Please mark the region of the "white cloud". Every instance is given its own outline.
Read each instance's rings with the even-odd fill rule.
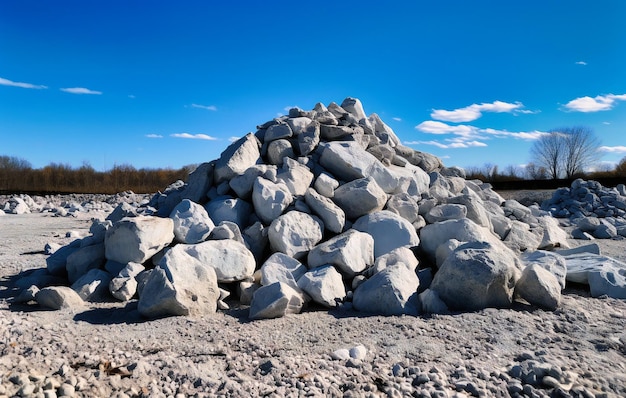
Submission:
[[[60,89],[61,91],[73,94],[77,94],[82,95],[82,94],[93,95],[101,95],[102,93],[103,92],[87,89],[88,88],[79,87],[75,87],[73,88],[62,88]]]
[[[605,125],[611,125],[611,123],[606,121],[602,123]]]
[[[605,111],[613,109],[617,105],[617,101],[626,101],[626,94],[619,95],[609,94],[607,95],[599,95],[593,98],[588,96],[580,97],[570,101],[564,106],[566,110],[580,112],[590,112]]]
[[[446,140],[450,143],[444,143],[437,141],[431,140],[429,141],[412,141],[404,142],[405,145],[428,145],[435,146],[442,149],[447,149],[454,148],[452,149],[460,148],[481,147],[485,147],[489,146],[485,143],[478,141],[451,140]]]
[[[394,121],[401,122],[402,120],[402,119],[398,117],[394,117],[392,118]]]
[[[242,137],[238,137],[232,136],[229,138],[229,142],[231,142],[231,143],[236,141],[240,139]]]
[[[204,134],[199,134],[179,133],[175,133],[177,134],[172,134],[169,136],[176,138],[192,139],[209,140],[217,140],[217,138]]]
[[[19,82],[15,82],[8,79],[2,78],[0,76],[0,85],[1,85],[24,88],[31,89],[47,89],[48,87],[44,85],[37,85],[29,83]]]
[[[136,98],[135,95],[131,95],[133,94],[127,96],[129,97],[127,98],[134,99]]]
[[[524,106],[521,102],[511,103],[500,101],[495,101],[491,103],[473,104],[466,107],[453,110],[434,109],[430,116],[434,119],[451,122],[467,122],[475,120],[481,117],[483,112],[505,113],[522,112]]]
[[[587,62],[583,61],[579,61],[574,63],[577,65],[579,65],[586,66],[587,64]]]
[[[158,134],[146,134],[148,135],[144,135],[148,138],[163,138],[163,136]]]
[[[619,153],[626,153],[626,146],[602,146],[598,148],[600,152]]]
[[[463,125],[459,125],[453,126],[442,122],[434,121],[425,121],[414,127],[418,130],[426,133],[435,134],[449,134],[466,135],[471,133],[475,128],[471,126]]]
[[[548,133],[545,132],[538,131],[526,132],[510,132],[503,130],[499,130],[488,128],[486,129],[479,129],[479,131],[488,134],[498,137],[503,137],[501,138],[510,137],[525,140],[535,140]]]
[[[217,107],[213,105],[205,105],[195,104],[195,103],[190,105],[192,106],[190,107],[197,108],[212,111],[217,111]]]

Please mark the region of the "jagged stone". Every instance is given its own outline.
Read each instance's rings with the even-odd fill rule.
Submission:
[[[306,127],[306,129],[296,137],[297,141],[297,152],[302,156],[307,156],[316,149],[320,141],[321,134],[320,127],[320,122],[314,121]]]
[[[40,290],[35,294],[35,299],[40,306],[56,310],[65,309],[76,309],[84,307],[85,303],[76,292],[69,287],[63,286],[54,286],[50,287],[47,287]]]
[[[107,259],[119,262],[125,264],[131,262],[143,263],[144,262],[172,242],[174,238],[173,228],[174,224],[172,219],[146,216],[139,216],[134,218],[126,218],[116,223],[110,228],[107,231],[105,239],[105,255]]]
[[[258,176],[261,177],[272,182],[276,183],[277,166],[273,165],[265,165],[259,164],[251,166],[242,174],[235,176],[229,181],[229,185],[239,198],[246,200],[250,200],[252,193],[254,184]],[[207,209],[211,215],[211,211],[207,208]]]
[[[419,214],[419,207],[417,201],[410,195],[406,193],[396,193],[398,194],[391,195],[387,201],[385,209],[395,213],[402,217],[411,223],[413,223],[418,220]]]
[[[249,311],[249,317],[252,319],[265,319],[276,318],[291,314],[299,313],[302,309],[304,302],[302,295],[294,289],[288,285],[280,282],[276,282],[272,284],[258,288],[254,293]]]
[[[111,281],[111,275],[106,271],[99,269],[91,269],[79,278],[72,284],[71,288],[78,293],[82,300],[97,302],[106,300],[109,296],[109,284]]]
[[[426,213],[424,217],[428,223],[434,223],[442,221],[451,220],[457,220],[466,218],[467,212],[467,207],[461,204],[451,204],[445,203],[433,207]]]
[[[387,194],[381,189],[372,177],[357,179],[342,185],[335,190],[333,200],[344,212],[348,219],[354,220],[366,214],[382,210],[387,201]]]
[[[338,303],[344,300],[346,293],[341,274],[331,265],[326,265],[311,269],[302,276],[298,280],[298,287],[310,296],[313,301],[327,307],[336,307]]]
[[[395,249],[376,258],[374,265],[369,273],[374,274],[390,266],[400,263],[406,266],[412,271],[416,271],[419,264],[419,262],[410,248],[404,246]]]
[[[343,231],[346,221],[346,217],[345,212],[330,199],[320,194],[313,188],[309,188],[306,193],[304,198],[306,203],[311,209],[323,222],[326,229],[334,233],[340,233]]]
[[[276,282],[282,282],[287,284],[296,290],[299,289],[297,281],[307,272],[307,268],[297,260],[283,253],[277,252],[269,257],[263,264],[261,267],[261,285],[269,285]]]
[[[315,216],[297,211],[291,211],[275,219],[271,224],[268,230],[268,236],[270,244],[273,250],[281,252],[298,259],[305,257],[309,251],[322,240],[324,227],[322,221]]]
[[[277,175],[277,180],[284,183],[288,188],[290,193],[294,196],[304,196],[311,184],[314,178],[313,174],[309,169],[309,168],[295,160],[291,159],[285,159],[285,162]]]
[[[417,314],[417,290],[419,286],[419,280],[416,274],[403,264],[397,264],[388,267],[374,275],[358,286],[354,292],[353,303],[355,309],[362,312],[384,315]]]
[[[215,183],[218,184],[224,181],[227,181],[240,174],[244,173],[249,167],[254,165],[260,161],[260,157],[259,144],[258,140],[254,135],[250,133],[231,144],[219,157],[215,164],[214,175]]]
[[[550,310],[555,310],[559,306],[561,295],[561,287],[556,277],[549,271],[537,264],[531,264],[523,270],[520,278],[515,287],[515,293],[531,304]]]
[[[89,270],[100,268],[105,262],[105,243],[101,243],[95,245],[83,247],[73,252],[67,257],[66,268],[69,282],[72,283],[76,282],[79,278],[86,274]]]
[[[506,308],[511,305],[515,286],[520,276],[520,272],[512,256],[500,247],[495,247],[488,243],[474,241],[459,246],[443,263],[435,275],[430,288],[437,293],[449,308],[464,310],[477,310],[490,307]]]
[[[331,264],[338,268],[338,270],[348,278],[354,277],[357,274],[362,272],[374,263],[374,240],[370,234],[351,229],[312,248],[308,254],[307,263],[310,268],[318,267],[327,264]]]
[[[121,301],[126,301],[131,299],[136,294],[138,285],[136,277],[138,275],[146,269],[143,265],[135,263],[129,263],[109,282],[109,290],[112,296]]]
[[[225,221],[232,222],[238,225],[241,230],[248,226],[250,218],[254,209],[250,203],[242,199],[230,197],[231,196],[220,196],[215,198],[205,205],[205,207],[211,220],[213,221],[215,225],[218,225]]]
[[[542,250],[536,250],[538,251],[523,253],[521,259],[526,267],[533,265],[538,265],[550,272],[556,277],[562,289],[564,289],[566,284],[567,268],[565,258],[558,253]]]
[[[376,258],[399,247],[406,246],[411,247],[416,246],[421,242],[416,232],[411,223],[393,212],[385,210],[365,215],[361,217],[353,224],[353,228],[359,231],[367,233],[373,237],[374,241],[374,256]]]
[[[258,176],[253,189],[252,200],[256,214],[264,223],[269,224],[280,216],[284,211],[293,201],[293,197],[288,188],[284,183],[274,183]]]
[[[270,142],[267,148],[267,158],[269,163],[273,165],[282,165],[285,158],[294,158],[295,154],[290,141],[285,139],[280,139]]]
[[[207,239],[215,225],[206,210],[200,205],[188,199],[184,199],[175,207],[169,217],[173,220],[174,234],[175,238],[178,242],[190,244],[202,242]]]
[[[181,194],[181,199],[187,199],[199,204],[206,202],[206,193],[213,184],[214,168],[214,162],[207,162],[201,164],[189,174],[186,185]]]

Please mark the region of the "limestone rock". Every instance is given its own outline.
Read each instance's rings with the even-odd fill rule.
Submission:
[[[184,199],[175,207],[169,217],[173,220],[174,236],[178,242],[190,244],[202,242],[207,239],[215,225],[204,208],[188,199]]]
[[[334,191],[334,201],[345,213],[347,218],[353,220],[367,214],[382,210],[387,201],[387,195],[371,177],[357,179],[342,185]]]
[[[550,272],[556,277],[562,290],[564,289],[566,284],[567,267],[565,258],[561,255],[557,253],[543,250],[536,250],[538,251],[523,253],[521,258],[526,268],[527,267],[533,265],[538,265]]]
[[[357,274],[362,272],[374,263],[374,240],[370,234],[351,229],[312,248],[308,255],[307,262],[309,268],[313,268],[328,264],[332,264],[348,278],[354,277]]]
[[[251,166],[255,165],[260,159],[259,143],[257,138],[250,133],[233,143],[223,152],[215,164],[214,175],[215,183],[218,184],[224,181],[227,181],[238,175],[243,173]]]
[[[288,188],[284,183],[277,184],[259,177],[258,177],[254,185],[252,199],[255,211],[261,220],[266,224],[270,224],[273,220],[277,219],[292,202],[293,197]]]
[[[331,265],[325,265],[310,270],[303,275],[298,281],[299,288],[305,292],[311,297],[313,301],[327,307],[336,307],[338,302],[342,301],[346,297],[346,293],[341,274]]]
[[[295,289],[299,289],[297,282],[307,271],[307,268],[297,260],[284,254],[285,253],[276,252],[269,257],[263,264],[261,267],[261,285],[265,286],[277,282],[283,282]]]
[[[126,301],[131,299],[136,294],[138,285],[136,277],[138,275],[146,269],[143,265],[135,263],[129,263],[109,282],[109,290],[112,296],[121,301]]]
[[[302,310],[304,303],[302,295],[288,285],[280,282],[276,282],[270,285],[260,287],[254,292],[248,316],[252,319],[265,319],[282,317],[287,314],[298,313]]]
[[[107,231],[105,239],[105,252],[106,258],[124,264],[131,262],[143,263],[162,249],[170,244],[174,238],[174,224],[172,219],[148,216],[139,216],[134,218],[126,218],[116,223],[110,228]]]
[[[533,264],[526,267],[522,272],[522,274],[515,288],[515,293],[533,305],[550,310],[554,310],[559,306],[561,295],[561,287],[556,277],[549,271],[537,264]]]
[[[85,303],[76,292],[69,287],[63,286],[55,286],[51,287],[47,287],[40,290],[35,294],[35,299],[40,306],[56,310],[65,309],[75,309],[84,307]]]
[[[401,264],[397,264],[387,268],[376,274],[358,286],[354,292],[353,303],[355,309],[362,312],[384,315],[417,314],[417,290],[419,286],[419,281],[415,272],[409,270],[408,267]]]
[[[298,259],[305,257],[309,251],[322,240],[324,227],[322,221],[315,216],[297,211],[291,211],[273,220],[268,230],[268,236],[271,248],[275,251],[278,251]]]
[[[465,310],[477,310],[490,307],[506,308],[511,305],[515,286],[520,274],[513,259],[503,251],[485,242],[471,242],[460,246],[445,260],[434,277],[431,287],[450,308]]]
[[[376,258],[399,247],[406,246],[410,247],[417,246],[420,242],[415,229],[407,220],[392,212],[385,210],[365,215],[361,217],[354,223],[353,228],[359,231],[369,233],[374,239],[374,257]]]
[[[148,318],[156,318],[175,315],[201,315],[214,313],[217,308],[217,302],[220,295],[216,273],[214,268],[204,263],[199,259],[185,252],[185,245],[180,244],[169,250],[162,259],[157,267],[151,271],[140,294],[138,305],[138,310],[141,315]]]
[[[314,188],[309,188],[305,195],[305,202],[311,209],[323,222],[326,229],[334,233],[340,233],[343,231],[346,221],[346,216],[343,210],[327,197],[320,195]]]
[[[250,218],[253,212],[253,206],[245,200],[228,196],[218,196],[205,205],[208,215],[215,225],[218,225],[225,221],[232,222],[238,225],[241,230],[248,226]]]
[[[615,298],[626,298],[626,264],[609,257],[604,256],[597,254],[581,252],[564,256],[567,268],[567,281],[589,285],[592,297],[598,297],[605,295]]]
[[[371,271],[371,275],[377,273],[390,266],[400,263],[406,266],[412,271],[416,271],[419,263],[412,250],[409,247],[403,246],[395,249],[376,258],[374,266]]]
[[[195,260],[193,261],[205,266],[210,267],[215,270],[217,281],[221,283],[238,281],[248,279],[252,277],[256,266],[256,262],[253,255],[242,243],[232,240],[211,240],[200,243],[191,245],[186,245],[180,244],[176,246],[177,252],[181,252]]]
[[[111,275],[106,271],[99,269],[91,269],[72,284],[71,288],[78,293],[82,300],[95,302],[104,301],[109,297],[109,284],[111,281]]]
[[[83,247],[75,251],[68,256],[66,266],[69,282],[72,283],[76,282],[80,277],[84,275],[90,270],[100,268],[105,262],[105,243],[101,243],[95,245]]]

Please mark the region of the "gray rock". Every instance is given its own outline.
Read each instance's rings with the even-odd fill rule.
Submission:
[[[566,282],[567,268],[565,258],[561,255],[555,252],[540,250],[524,253],[521,255],[521,259],[525,267],[532,265],[538,265],[550,272],[556,277],[562,290],[565,288]]]
[[[537,264],[531,264],[524,269],[520,278],[515,287],[515,293],[531,304],[550,310],[554,310],[559,306],[561,295],[561,286],[556,277],[549,271]]]
[[[250,279],[254,272],[256,266],[256,262],[253,255],[242,243],[232,240],[210,240],[201,243],[190,245],[180,244],[174,247],[177,248],[177,253],[181,253],[194,259],[194,261],[206,267],[210,267],[215,270],[217,281],[221,283]]]
[[[308,255],[307,262],[309,268],[317,267],[328,264],[334,265],[343,274],[349,278],[353,277],[357,274],[362,272],[374,263],[374,240],[370,234],[351,229],[318,245],[311,249]]]
[[[362,105],[361,101],[356,98],[348,97],[343,100],[340,106],[346,111],[350,113],[358,120],[367,118]]]
[[[490,307],[506,308],[511,305],[515,286],[520,276],[518,269],[511,253],[485,242],[471,242],[460,246],[444,261],[435,276],[431,285],[431,289],[436,292],[449,308],[463,310],[477,310]]]
[[[109,284],[111,281],[111,275],[106,271],[99,269],[91,269],[72,284],[71,288],[78,293],[82,300],[93,302],[99,302],[107,300],[109,297]]]
[[[268,230],[268,237],[272,250],[281,252],[298,259],[305,257],[309,251],[322,240],[324,227],[322,221],[315,216],[297,211],[291,211],[275,219],[271,224]]]
[[[84,307],[85,303],[76,292],[69,287],[63,286],[55,286],[51,287],[47,287],[40,290],[35,294],[35,299],[40,306],[56,310],[63,309],[76,309]]]
[[[138,275],[146,269],[143,265],[135,263],[129,263],[113,278],[109,284],[109,290],[112,296],[121,301],[126,301],[131,299],[137,292],[137,287],[138,285],[136,277]]]
[[[133,218],[126,218],[116,223],[107,230],[105,241],[105,254],[107,259],[119,262],[125,264],[131,262],[143,263],[162,249],[170,244],[174,238],[173,228],[174,224],[173,219],[147,216],[140,216]]]
[[[286,123],[279,123],[273,125],[269,127],[265,133],[264,137],[264,141],[267,143],[277,140],[291,137],[293,134],[291,127]]]
[[[212,230],[209,240],[223,240],[227,239],[236,241],[242,244],[246,244],[243,237],[238,225],[232,222],[227,221],[223,221],[217,226]]]
[[[267,319],[285,316],[286,314],[299,313],[302,309],[304,302],[302,295],[288,285],[280,282],[277,282],[270,285],[260,287],[254,292],[248,316],[252,319]]]
[[[252,200],[256,214],[265,224],[269,224],[280,216],[284,211],[293,201],[293,197],[288,188],[284,183],[273,183],[258,176],[253,189]]]
[[[109,221],[113,224],[125,218],[130,217],[136,217],[138,214],[136,209],[126,202],[122,202],[107,216],[105,220]]]
[[[105,262],[105,243],[101,243],[95,245],[83,247],[75,251],[68,256],[66,266],[69,282],[72,283],[76,282],[81,276],[85,275],[88,271],[102,267]]]
[[[370,272],[373,274],[377,273],[390,266],[400,263],[408,267],[412,271],[416,271],[419,263],[412,250],[409,247],[403,246],[395,249],[376,258],[374,265]]]
[[[214,168],[214,162],[208,162],[201,164],[189,174],[186,185],[181,194],[181,199],[188,199],[196,203],[201,204],[206,201],[206,193],[213,184]]]
[[[274,182],[276,182],[277,167],[274,165],[259,165],[261,164],[251,166],[242,174],[235,176],[229,181],[229,185],[239,198],[246,200],[251,198],[253,187],[257,177],[262,177],[267,180]],[[211,216],[211,210],[207,207],[207,210]]]
[[[338,303],[344,300],[346,293],[341,274],[331,265],[325,265],[310,270],[303,275],[298,281],[298,287],[310,296],[314,302],[327,307],[336,307]]]
[[[461,204],[440,204],[430,209],[424,216],[427,222],[432,224],[432,223],[449,220],[457,220],[461,219],[466,218],[467,212],[467,207]]]
[[[333,198],[335,189],[339,187],[339,182],[333,177],[327,173],[321,173],[315,180],[314,187],[317,192],[322,195],[328,198]]]
[[[207,239],[215,225],[206,210],[200,205],[188,199],[184,199],[173,209],[169,217],[173,220],[173,230],[175,238],[178,242],[190,244],[202,242]]]
[[[567,268],[567,281],[589,285],[592,297],[599,297],[605,295],[615,298],[626,298],[626,264],[609,257],[604,256],[597,254],[581,252],[564,256]]]
[[[346,221],[346,216],[343,210],[327,197],[321,195],[314,188],[309,188],[305,195],[305,202],[311,209],[323,222],[326,229],[334,233],[340,233],[343,231]]]
[[[283,139],[277,139],[279,140],[272,141],[268,144],[267,153],[267,157],[269,164],[276,165],[282,165],[284,158],[295,158],[295,154],[290,141]]]
[[[253,212],[253,206],[245,200],[228,196],[220,196],[215,198],[205,205],[205,207],[211,220],[217,225],[218,225],[225,221],[232,222],[238,225],[241,230],[248,226],[250,218]]]
[[[397,264],[387,268],[376,274],[358,286],[354,292],[353,303],[355,309],[362,312],[384,315],[417,314],[417,290],[419,286],[419,281],[415,272],[409,270],[407,266],[401,264]]]
[[[140,298],[138,304],[138,310],[141,315],[148,318],[156,318],[175,315],[201,315],[214,313],[217,308],[217,302],[220,295],[215,269],[209,265],[205,264],[202,260],[191,255],[185,250],[187,245],[179,244],[168,251],[157,267],[151,271],[140,293]]]
[[[399,247],[406,246],[410,247],[417,246],[420,242],[416,232],[411,223],[396,214],[389,211],[384,210],[360,217],[353,225],[353,228],[359,231],[369,233],[374,239],[374,257],[376,258]]]
[[[317,147],[320,141],[321,134],[320,129],[320,124],[318,121],[314,121],[306,127],[304,131],[297,136],[296,149],[300,156],[307,156],[313,152]]]
[[[308,126],[312,123],[312,119],[308,117],[301,116],[299,117],[291,117],[287,119],[287,123],[291,129],[293,135],[297,136],[305,132]]]
[[[76,241],[71,243],[56,250],[53,254],[46,258],[46,263],[47,269],[49,273],[55,276],[67,276],[67,260],[70,255],[80,249],[80,241]]]
[[[307,268],[297,260],[283,253],[277,252],[269,257],[263,264],[260,269],[261,273],[261,285],[269,285],[276,282],[282,282],[287,284],[297,290],[298,286],[297,281],[307,272]]]
[[[439,314],[445,314],[449,312],[449,310],[446,304],[439,296],[436,291],[434,291],[431,289],[425,289],[418,297],[422,312],[426,313]]]
[[[357,179],[342,185],[334,191],[334,201],[345,213],[347,218],[353,220],[367,214],[382,210],[387,200],[387,194],[381,189],[372,177]]]
[[[283,166],[279,171],[277,175],[277,182],[283,182],[288,188],[290,193],[294,196],[303,196],[311,184],[314,178],[313,174],[309,169],[309,168],[295,160],[291,159],[285,159]]]
[[[260,160],[260,144],[258,140],[253,134],[250,133],[233,143],[221,154],[215,165],[214,174],[214,180],[215,184],[227,181],[238,175],[243,173],[251,166],[257,164]]]
[[[410,195],[406,193],[396,193],[398,194],[391,195],[387,201],[385,209],[389,211],[393,212],[399,215],[411,223],[413,223],[418,219],[419,215],[419,207],[417,201]]]

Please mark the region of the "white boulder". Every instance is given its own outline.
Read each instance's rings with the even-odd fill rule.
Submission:
[[[357,274],[362,272],[374,263],[374,240],[370,234],[351,229],[326,241],[312,248],[308,254],[307,263],[309,268],[313,268],[328,264],[336,266],[340,272],[349,278],[353,277]]]
[[[320,194],[313,188],[309,188],[306,192],[305,197],[305,202],[311,209],[323,222],[326,229],[334,233],[341,233],[345,227],[346,219],[345,212],[330,199],[327,197]]]
[[[169,217],[173,220],[174,236],[178,242],[190,244],[202,242],[207,239],[215,225],[204,208],[200,205],[188,199],[184,199],[173,209]]]
[[[515,287],[515,294],[532,304],[550,310],[555,310],[559,305],[561,297],[561,287],[559,282],[556,277],[549,271],[537,264],[533,264],[528,266],[523,270],[520,278]]]
[[[265,224],[269,224],[281,215],[284,211],[293,201],[293,197],[287,186],[283,183],[275,183],[258,176],[254,184],[252,200],[256,214]]]
[[[251,132],[245,136],[234,142],[221,154],[219,159],[215,162],[214,179],[216,184],[229,180],[236,176],[245,172],[249,167],[254,165],[260,161],[260,144],[257,138]]]
[[[132,218],[126,218],[117,222],[107,230],[105,240],[105,252],[106,258],[124,264],[131,262],[143,263],[151,257],[170,244],[174,238],[174,224],[172,219],[149,216],[140,216]]]
[[[341,274],[331,265],[326,265],[309,270],[298,281],[298,287],[310,296],[313,301],[327,307],[334,307],[346,297],[346,293]]]
[[[305,257],[309,251],[322,240],[324,227],[322,221],[318,218],[302,212],[296,211],[291,211],[284,214],[272,221],[268,229],[268,236],[270,245],[273,251],[278,251],[298,259]]]
[[[347,218],[353,220],[363,215],[382,210],[387,201],[387,195],[371,177],[357,179],[342,185],[335,190],[333,200],[345,213]]]
[[[415,272],[408,269],[408,267],[402,264],[397,264],[387,268],[376,274],[359,285],[354,292],[353,299],[353,304],[355,309],[362,312],[385,315],[417,314],[417,290],[419,286],[419,280]]]
[[[215,270],[217,281],[221,283],[238,281],[248,279],[252,277],[256,266],[256,262],[252,253],[247,249],[245,245],[234,240],[211,240],[200,243],[191,245],[180,244],[174,247],[179,251],[184,253],[200,264],[213,268]]]
[[[400,216],[390,211],[384,210],[362,216],[353,224],[353,228],[359,231],[367,233],[373,237],[374,241],[374,257],[376,258],[399,247],[406,246],[410,247],[417,246],[420,242],[415,229],[412,224]]]
[[[297,281],[307,272],[307,268],[297,260],[280,252],[276,252],[271,255],[263,264],[260,269],[261,273],[261,285],[269,285],[276,282],[282,282],[287,284],[296,289],[298,289]]]
[[[260,287],[254,293],[249,311],[249,317],[252,319],[265,319],[282,317],[287,314],[300,313],[304,304],[304,299],[300,293],[288,285],[281,282],[276,282],[270,285]]]
[[[35,294],[35,299],[40,306],[56,310],[63,309],[75,309],[84,307],[85,303],[75,291],[69,287],[63,286],[52,286],[43,288]]]
[[[111,275],[106,271],[99,269],[91,269],[72,284],[71,288],[78,293],[82,300],[96,302],[106,300],[109,296],[109,284],[111,281]]]
[[[146,269],[143,265],[136,263],[129,263],[109,282],[109,290],[112,296],[121,301],[126,301],[131,299],[136,294],[138,285],[136,277],[140,273]]]

